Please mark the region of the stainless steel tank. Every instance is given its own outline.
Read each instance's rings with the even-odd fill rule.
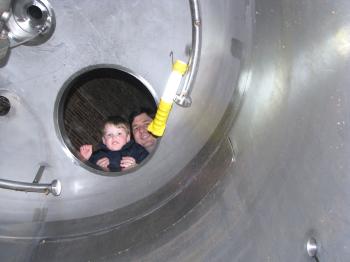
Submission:
[[[1,11],[18,12],[9,19],[6,13],[2,18],[7,27],[11,49],[3,58],[0,76],[0,96],[7,98],[11,109],[0,117],[0,180],[5,181],[33,182],[46,185],[53,194],[44,194],[0,189],[0,261],[291,261],[346,261],[349,256],[348,219],[349,151],[348,74],[350,47],[350,28],[347,21],[350,5],[346,0],[328,2],[308,1],[201,0],[97,1],[19,1],[2,1]],[[122,68],[144,82],[156,101],[160,98],[172,66],[171,52],[176,59],[192,62],[191,106],[183,107],[175,104],[169,118],[165,135],[159,141],[155,152],[142,166],[121,176],[102,175],[83,164],[66,143],[59,119],[60,103],[67,81],[84,68],[104,65]],[[193,19],[193,4],[198,4],[197,17]],[[36,17],[36,23],[25,23],[28,16]],[[193,31],[200,27],[200,36]]]

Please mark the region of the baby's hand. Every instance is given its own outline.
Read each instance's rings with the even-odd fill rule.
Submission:
[[[134,167],[137,165],[136,161],[133,157],[129,157],[125,156],[127,157],[123,157],[120,163],[120,166],[122,170],[126,170]]]
[[[108,167],[110,163],[108,158],[106,157],[104,157],[100,159],[95,163],[99,166],[105,171],[109,171],[109,168]]]
[[[87,161],[91,156],[93,151],[92,149],[92,145],[84,145],[80,147],[80,155],[83,161]]]

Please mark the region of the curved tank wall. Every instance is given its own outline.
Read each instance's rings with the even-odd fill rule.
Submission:
[[[229,135],[236,153],[236,160],[228,172],[228,176],[221,180],[210,194],[177,225],[164,234],[162,238],[148,245],[140,246],[127,252],[133,258],[142,256],[147,261],[161,261],[164,256],[172,256],[175,261],[347,261],[349,257],[349,213],[346,208],[349,202],[349,164],[349,127],[348,78],[349,62],[349,30],[348,21],[349,3],[345,1],[320,2],[314,1],[256,1],[253,49],[250,64],[240,73],[249,75],[244,101]],[[316,259],[308,255],[306,242],[313,237],[317,242]]]
[[[96,1],[50,1],[56,13],[56,28],[50,40],[38,46],[20,46],[12,49],[7,63],[0,71],[0,94],[9,98],[12,106],[9,114],[1,118],[1,179],[32,181],[41,163],[47,163],[42,180],[47,182],[58,178],[62,183],[62,194],[58,197],[47,195],[0,190],[1,260],[6,261],[242,261],[312,261],[305,249],[307,238],[314,237],[319,244],[317,256],[320,261],[346,261],[349,256],[348,245],[348,167],[347,162],[348,152],[348,60],[350,49],[350,32],[347,20],[349,5],[346,1],[319,2],[307,1],[200,1],[203,31],[202,50],[199,69],[192,95],[193,103],[190,108],[173,107],[165,137],[160,140],[156,153],[142,168],[121,177],[99,176],[82,167],[80,162],[67,150],[61,141],[55,106],[59,92],[67,79],[82,68],[96,64],[116,64],[127,68],[147,81],[158,99],[171,69],[170,51],[179,59],[188,60],[186,51],[191,44],[191,20],[188,1]]]
[[[123,176],[116,177],[96,175],[91,169],[87,169],[67,148],[62,141],[61,130],[58,124],[58,105],[64,84],[70,77],[86,67],[100,64],[121,66],[144,81],[158,100],[171,70],[171,51],[175,59],[189,60],[188,50],[191,46],[191,33],[192,27],[189,1],[127,1],[87,1],[79,4],[73,1],[50,1],[56,17],[55,30],[51,38],[41,45],[19,46],[11,50],[8,60],[1,73],[1,93],[11,101],[11,112],[2,118],[1,140],[2,160],[0,168],[3,179],[32,182],[41,164],[46,165],[41,182],[46,183],[58,178],[62,184],[62,194],[57,196],[1,190],[2,225],[1,240],[3,261],[15,256],[17,260],[31,259],[35,261],[46,259],[59,261],[63,259],[80,260],[98,259],[154,236],[174,223],[190,210],[207,192],[231,162],[233,156],[226,136],[231,122],[227,108],[231,105],[240,66],[240,57],[232,52],[243,53],[239,38],[245,36],[243,28],[249,26],[245,19],[245,4],[236,7],[229,1],[200,3],[203,27],[201,60],[192,97],[193,103],[190,108],[174,107],[169,119],[165,136],[159,142],[156,152],[142,167]],[[121,243],[114,247],[107,245],[97,253],[92,247],[100,243],[116,243]],[[219,166],[209,164],[219,157],[223,160]],[[242,13],[244,20],[237,19]],[[68,259],[65,252],[71,253]],[[233,9],[236,15],[231,17]],[[66,250],[62,253],[55,251]]]

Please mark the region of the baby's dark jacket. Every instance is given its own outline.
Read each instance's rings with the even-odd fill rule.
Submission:
[[[112,151],[108,149],[105,145],[101,143],[100,145],[100,149],[94,152],[93,153],[89,159],[89,162],[95,165],[98,160],[102,158],[106,157],[108,158],[110,163],[108,167],[110,171],[115,172],[121,171],[120,162],[122,158],[122,157],[126,156],[133,157],[138,164],[144,160],[148,155],[149,154],[147,150],[143,147],[132,140],[131,139],[128,143],[123,146],[121,150],[116,151]]]

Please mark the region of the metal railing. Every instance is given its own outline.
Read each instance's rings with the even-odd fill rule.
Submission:
[[[192,103],[191,94],[193,88],[193,84],[197,74],[200,59],[202,38],[202,29],[200,9],[198,0],[189,0],[191,12],[192,22],[192,43],[191,52],[188,64],[189,69],[187,74],[185,78],[183,87],[180,93],[175,97],[174,102],[181,106],[185,107],[189,107]]]
[[[49,194],[50,193],[54,195],[55,196],[59,196],[61,193],[62,188],[61,183],[59,180],[54,180],[49,184],[39,184],[41,177],[46,166],[45,165],[41,165],[34,179],[33,183],[21,182],[2,179],[0,179],[0,188],[13,190],[17,191],[32,192]]]

